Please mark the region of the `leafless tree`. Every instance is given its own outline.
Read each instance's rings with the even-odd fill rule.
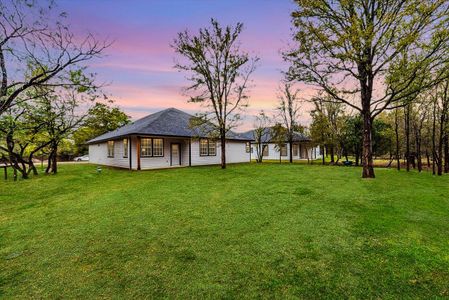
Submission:
[[[300,90],[293,90],[293,87],[291,83],[285,83],[280,87],[280,91],[278,95],[279,103],[277,110],[282,123],[286,130],[286,135],[289,146],[289,162],[292,163],[293,161],[293,144],[294,132],[298,129],[299,125],[298,121],[300,114],[300,103],[298,95]]]
[[[255,124],[254,122],[253,138],[255,142],[256,150],[256,162],[261,163],[263,159],[263,138],[266,137],[270,138],[269,137],[270,120],[268,116],[266,115],[264,111],[261,111],[256,117]]]

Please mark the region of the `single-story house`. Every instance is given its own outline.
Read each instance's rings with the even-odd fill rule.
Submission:
[[[319,146],[313,146],[311,138],[299,132],[294,132],[292,150],[292,160],[300,160],[317,159],[321,157]],[[262,148],[262,158],[269,160],[289,160],[290,150],[290,146],[287,140],[285,142],[279,150],[274,141],[271,128],[265,128],[261,136]],[[258,144],[255,140],[255,132],[253,130],[240,134],[243,136],[251,140],[251,147],[252,159],[257,159],[257,150]]]
[[[89,159],[91,163],[126,168],[133,170],[153,169],[186,166],[192,166],[220,164],[221,160],[220,142],[207,137],[204,130],[191,128],[190,121],[193,116],[189,114],[174,108],[169,108],[142,118],[134,122],[95,138],[87,142],[89,146]],[[227,134],[226,149],[226,163],[233,163],[250,162],[251,154],[248,146],[251,139],[231,131]]]

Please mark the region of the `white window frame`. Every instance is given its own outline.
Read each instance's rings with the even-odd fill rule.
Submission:
[[[217,154],[217,145],[216,141],[213,141],[209,139],[200,139],[199,142],[199,155],[202,156],[216,156]]]
[[[124,140],[123,138],[123,158],[128,158],[129,145],[129,141],[126,137]]]
[[[115,144],[113,140],[107,142],[107,157],[110,158],[114,158],[114,152]]]

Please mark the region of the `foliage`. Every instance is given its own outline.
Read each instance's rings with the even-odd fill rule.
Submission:
[[[130,123],[130,117],[122,111],[119,107],[113,106],[113,102],[111,101],[107,103],[96,102],[94,106],[89,109],[81,127],[76,130],[73,134],[73,138],[75,142],[75,146],[77,150],[77,154],[81,155],[86,154],[88,149],[86,145],[87,141],[105,133],[116,129]]]
[[[297,43],[295,48],[284,53],[284,58],[292,64],[289,73],[290,78],[318,87],[323,92],[330,96],[333,102],[343,103],[362,114],[364,131],[363,154],[363,167],[362,177],[374,178],[372,145],[372,121],[387,108],[393,108],[414,99],[419,93],[445,80],[449,74],[442,68],[449,59],[449,21],[447,17],[449,2],[445,0],[429,1],[413,0],[409,1],[397,0],[390,1],[382,0],[367,1],[363,0],[348,1],[320,0],[296,0],[297,8],[292,14],[292,20],[296,30],[294,38]]]
[[[174,67],[186,73],[191,84],[186,90],[190,95],[190,102],[201,103],[206,107],[207,111],[196,116],[194,124],[199,125],[209,125],[202,127],[208,130],[210,135],[220,137],[221,145],[221,167],[226,168],[225,138],[228,131],[237,125],[240,118],[240,112],[248,105],[248,97],[247,93],[250,75],[254,72],[258,58],[253,58],[247,53],[240,49],[239,37],[243,29],[243,23],[238,23],[234,26],[223,27],[215,20],[211,18],[211,26],[207,28],[201,28],[197,35],[191,35],[187,30],[179,33],[172,46],[181,59]]]

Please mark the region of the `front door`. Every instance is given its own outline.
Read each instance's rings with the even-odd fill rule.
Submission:
[[[181,165],[181,159],[180,148],[180,144],[173,143],[172,145],[171,143],[171,166],[177,166]]]

